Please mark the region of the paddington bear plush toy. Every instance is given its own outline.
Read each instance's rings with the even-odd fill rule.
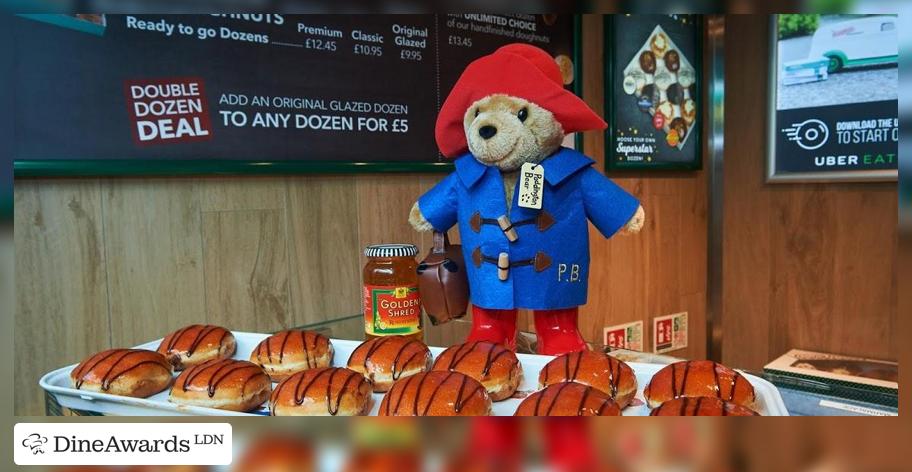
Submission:
[[[444,157],[455,158],[455,171],[422,196],[413,206],[408,220],[416,230],[445,232],[457,222],[465,256],[471,297],[473,325],[469,341],[484,340],[515,347],[517,309],[533,309],[539,353],[555,355],[587,349],[577,327],[578,307],[586,302],[589,271],[588,219],[607,238],[620,230],[637,233],[644,223],[644,212],[638,201],[592,167],[593,160],[574,150],[560,146],[565,134],[588,130],[603,130],[607,125],[583,101],[563,87],[560,70],[554,59],[542,49],[525,44],[510,44],[469,64],[441,108],[436,125],[436,141]]]

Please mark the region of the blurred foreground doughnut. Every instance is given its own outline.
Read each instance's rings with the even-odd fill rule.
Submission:
[[[308,472],[316,470],[314,450],[309,442],[291,434],[263,433],[254,433],[260,436],[251,443],[242,454],[238,461],[231,468],[232,472]]]

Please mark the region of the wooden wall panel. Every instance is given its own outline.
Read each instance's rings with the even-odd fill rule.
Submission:
[[[761,15],[730,15],[726,17],[726,43],[755,45],[755,54],[745,55],[736,49],[726,48],[726,143],[738,143],[726,149],[724,172],[723,316],[723,359],[726,363],[756,369],[791,348],[797,348],[890,359],[897,358],[896,299],[897,192],[895,183],[765,184],[764,179],[767,147],[763,133],[767,107],[767,62],[755,59],[768,57],[768,17]]]
[[[370,244],[387,243],[414,243],[424,250],[430,247],[431,239],[430,233],[417,233],[408,222],[408,215],[413,204],[422,193],[433,186],[443,175],[426,177],[407,174],[394,174],[381,177],[366,175],[359,175],[356,180],[356,196],[358,203],[358,217],[360,244],[362,248]],[[365,260],[362,254],[361,259],[362,265]]]
[[[289,258],[291,281],[291,299],[295,321],[298,325],[317,322],[332,317],[359,313],[361,309],[360,287],[361,277],[361,245],[358,228],[358,201],[355,197],[355,178],[350,176],[334,177],[291,177],[286,181],[288,202],[286,219],[289,223]]]
[[[896,216],[896,193],[880,184],[870,191],[859,184],[837,189],[822,187],[802,188],[787,195],[775,195],[773,205],[774,216],[784,223],[773,235],[773,255],[772,270],[775,275],[777,290],[774,294],[772,310],[776,313],[788,315],[774,325],[780,331],[771,331],[769,343],[772,356],[795,346],[859,356],[893,357],[895,345],[894,327],[896,315],[895,268],[896,228],[881,226]]]
[[[267,210],[284,209],[286,204],[286,190],[284,180],[273,177],[251,176],[234,176],[232,177],[210,178],[199,179],[200,204],[202,211],[261,210]]]
[[[771,226],[765,216],[769,214],[769,195],[764,192],[765,138],[763,134],[765,114],[757,111],[766,110],[766,62],[755,58],[768,58],[768,46],[766,38],[766,23],[750,16],[730,15],[726,17],[726,42],[732,44],[746,40],[754,45],[754,55],[738,54],[736,49],[727,48],[725,59],[726,84],[725,107],[726,113],[725,132],[727,143],[738,143],[737,150],[726,147],[723,183],[724,202],[722,327],[723,331],[723,361],[732,365],[757,367],[770,357],[767,341],[770,328],[770,292],[766,289],[772,279],[770,258]]]
[[[16,305],[14,347],[14,405],[16,414],[44,415],[44,396],[38,385],[38,377],[53,368],[80,361],[91,353],[111,347],[104,240],[102,221],[101,191],[97,180],[80,181],[49,181],[21,186],[17,184],[14,190],[15,208],[14,224]]]
[[[230,211],[202,212],[202,223],[204,264],[206,276],[206,291],[207,321],[243,331],[269,332],[289,327],[293,324],[289,306],[287,243],[282,210],[250,210],[246,211]]]
[[[147,179],[123,179],[102,181],[102,198],[109,284],[112,342],[114,346],[129,347],[149,340],[157,334],[164,334],[188,324],[205,322],[204,278],[200,226],[200,207],[197,181],[190,179],[153,180]]]

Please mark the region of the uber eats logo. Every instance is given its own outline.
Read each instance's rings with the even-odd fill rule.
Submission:
[[[818,119],[809,119],[799,123],[794,123],[789,127],[784,128],[781,130],[786,136],[788,140],[795,143],[804,150],[815,150],[826,144],[830,134],[828,126],[822,121]]]

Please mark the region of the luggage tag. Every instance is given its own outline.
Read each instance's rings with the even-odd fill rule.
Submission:
[[[542,209],[544,178],[544,168],[540,164],[524,163],[521,168],[520,174],[520,184],[518,200],[518,205],[523,208],[538,209]]]

